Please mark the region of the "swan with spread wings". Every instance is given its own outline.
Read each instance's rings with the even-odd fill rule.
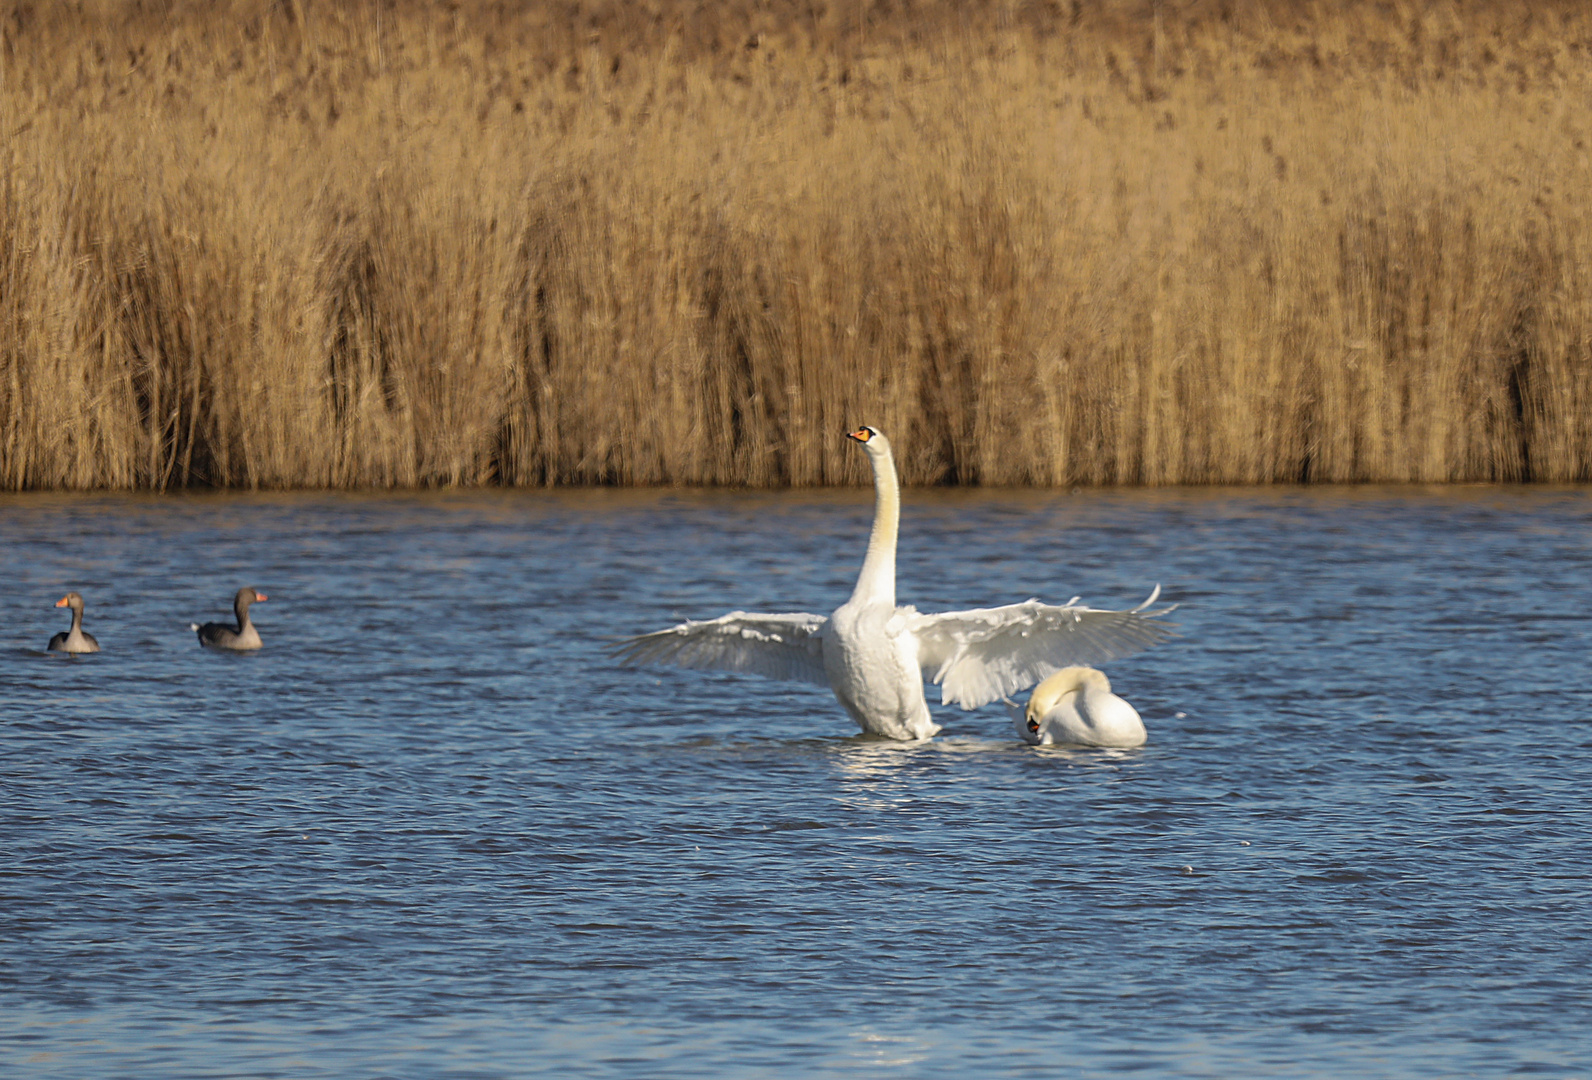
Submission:
[[[1095,610],[1077,604],[1053,605],[1034,600],[993,608],[931,614],[896,605],[895,567],[900,505],[899,485],[890,443],[877,429],[866,426],[847,434],[866,449],[873,469],[876,494],[875,516],[863,564],[852,596],[828,617],[808,613],[758,614],[735,611],[713,620],[691,621],[621,643],[616,652],[626,663],[655,663],[749,673],[828,686],[862,731],[899,740],[926,739],[941,730],[931,717],[924,694],[924,679],[941,686],[942,702],[972,709],[1019,691],[1072,664],[1094,664],[1136,653],[1172,635],[1171,627],[1156,618],[1171,610],[1149,611],[1160,587],[1142,604],[1128,611]]]

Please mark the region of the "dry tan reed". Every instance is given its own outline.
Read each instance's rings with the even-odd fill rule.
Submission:
[[[1148,3],[833,5],[657,0],[647,4],[177,3],[0,4],[0,486],[13,489],[619,483],[798,485],[861,481],[863,464],[838,435],[861,421],[890,431],[909,483],[1061,484],[1592,478],[1592,15],[1578,3]]]

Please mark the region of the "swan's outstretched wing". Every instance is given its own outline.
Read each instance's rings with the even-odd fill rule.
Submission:
[[[918,640],[919,660],[926,679],[942,686],[942,702],[975,708],[1031,686],[1064,667],[1077,664],[1094,665],[1136,653],[1173,635],[1172,626],[1158,620],[1173,608],[1145,611],[1159,593],[1159,587],[1141,606],[1128,611],[1095,610],[1077,604],[1076,598],[1065,605],[1049,605],[1036,600],[995,608],[933,614],[914,614],[906,627]]]
[[[663,663],[694,669],[709,669],[759,674],[774,679],[806,681],[825,686],[830,684],[824,670],[820,632],[827,618],[807,613],[757,614],[736,611],[713,620],[688,621],[671,628],[630,639],[617,647],[616,654],[624,663]]]

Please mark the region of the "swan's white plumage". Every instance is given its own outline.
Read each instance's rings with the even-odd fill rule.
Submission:
[[[1130,703],[1113,693],[1109,681],[1102,672],[1085,666],[1071,666],[1053,674],[1035,687],[1026,708],[1007,704],[1019,736],[1031,744],[1131,748],[1143,745],[1147,738],[1147,732],[1140,716]]]
[[[1036,599],[1002,607],[928,615],[914,613],[909,625],[919,644],[919,656],[925,678],[941,687],[941,701],[970,709],[992,702],[1028,687],[1071,664],[1103,663],[1137,653],[1165,638],[1170,633],[1166,625],[1149,621],[1142,611],[1158,596],[1158,588],[1141,606],[1128,611],[1097,610],[1070,603],[1066,605],[1047,605]]]
[[[933,614],[895,605],[895,556],[899,522],[899,487],[889,440],[870,427],[852,434],[870,455],[876,490],[875,517],[864,562],[851,598],[831,615],[732,613],[713,620],[693,621],[626,641],[617,651],[624,661],[744,672],[829,686],[862,730],[898,739],[928,738],[940,729],[930,716],[922,688],[925,679],[942,686],[942,701],[972,709],[1023,689],[1072,664],[1102,662],[1132,654],[1171,635],[1171,627],[1154,619],[1172,609],[1145,611],[1158,592],[1132,611],[1095,610],[1077,604],[1051,605],[1035,600],[994,608]]]
[[[804,613],[760,614],[735,611],[713,620],[688,621],[672,628],[631,639],[622,647],[625,660],[636,663],[665,663],[691,669],[723,670],[755,674],[774,679],[809,682],[828,687],[819,634],[827,620],[822,616]]]

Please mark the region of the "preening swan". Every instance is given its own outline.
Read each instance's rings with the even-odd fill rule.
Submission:
[[[85,604],[81,595],[73,590],[54,604],[55,608],[68,607],[72,612],[72,622],[69,631],[59,632],[52,636],[48,645],[48,650],[71,654],[92,653],[100,651],[97,641],[93,636],[82,629],[83,614]]]
[[[1034,600],[995,608],[933,614],[896,606],[895,568],[900,502],[898,479],[889,442],[876,428],[864,427],[847,435],[861,444],[870,457],[876,488],[875,516],[862,568],[850,599],[827,617],[808,613],[754,614],[737,611],[712,620],[694,621],[632,639],[618,647],[618,656],[629,663],[669,663],[691,668],[747,672],[828,686],[862,731],[905,741],[926,738],[941,730],[930,715],[923,691],[925,678],[941,686],[942,701],[971,709],[1019,691],[1069,664],[1101,662],[1135,653],[1171,635],[1171,628],[1153,619],[1166,612],[1145,612],[1159,590],[1133,611],[1099,611],[1070,603],[1058,606]]]
[[[1103,673],[1093,668],[1076,666],[1066,668],[1043,680],[1034,690],[1025,709],[1012,705],[1008,706],[1019,735],[1029,744],[1128,748],[1140,746],[1146,741],[1146,729],[1138,713],[1127,701],[1112,693],[1109,681]]]
[[[196,632],[200,643],[205,646],[236,651],[247,651],[261,648],[262,642],[250,619],[249,608],[252,603],[267,601],[266,595],[251,587],[245,587],[236,592],[233,607],[237,622],[236,628],[220,623],[190,624],[190,629]]]

